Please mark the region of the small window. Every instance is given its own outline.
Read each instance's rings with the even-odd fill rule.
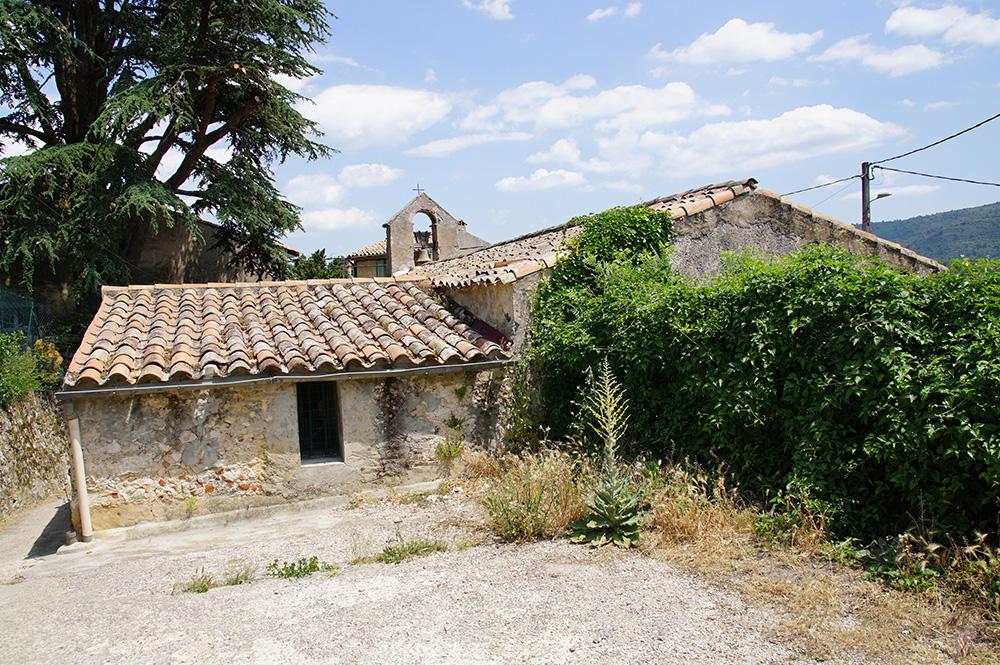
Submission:
[[[343,461],[343,452],[340,439],[339,412],[336,382],[303,382],[297,384],[297,399],[300,455],[303,463],[311,463],[333,461]]]
[[[380,259],[376,261],[376,277],[383,277],[387,276],[386,263],[386,259]]]

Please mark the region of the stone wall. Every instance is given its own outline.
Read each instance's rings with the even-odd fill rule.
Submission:
[[[672,263],[679,272],[689,277],[704,278],[716,274],[721,270],[721,252],[755,251],[763,255],[783,255],[791,253],[808,244],[827,244],[844,248],[858,255],[877,257],[901,268],[920,273],[932,272],[943,269],[941,265],[897,244],[860,231],[845,223],[815,212],[806,207],[788,202],[773,194],[760,190],[696,214],[678,218],[674,223],[672,241],[674,248]]]
[[[55,495],[68,496],[68,443],[61,418],[52,402],[46,398],[33,395],[0,408],[0,519],[40,499]]]
[[[551,270],[547,269],[507,284],[475,285],[459,288],[440,288],[439,291],[449,300],[459,305],[500,332],[511,341],[513,353],[518,354],[525,348],[528,342],[532,297],[537,286],[551,274]]]
[[[494,446],[498,440],[496,396],[502,379],[501,369],[476,373],[461,371],[436,374],[408,374],[395,378],[355,379],[338,382],[343,463],[300,464],[295,383],[286,382],[260,383],[213,389],[188,389],[127,395],[82,397],[75,400],[80,426],[95,530],[137,523],[350,492],[374,482],[394,483],[430,479],[440,474],[434,455],[437,445],[449,438],[463,438],[469,445]]]

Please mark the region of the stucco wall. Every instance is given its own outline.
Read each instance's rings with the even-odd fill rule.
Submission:
[[[527,344],[530,325],[531,305],[533,294],[539,283],[550,276],[551,270],[547,269],[508,284],[476,285],[460,288],[440,288],[441,292],[445,297],[466,309],[477,317],[505,335],[512,342],[512,350],[516,354],[523,350]]]
[[[749,248],[765,255],[782,255],[791,253],[807,244],[820,243],[841,247],[861,256],[875,256],[906,270],[923,273],[936,271],[942,267],[899,245],[853,229],[847,224],[819,214],[807,208],[786,202],[768,193],[756,192],[696,214],[678,218],[674,224],[672,242],[674,249],[671,262],[680,273],[691,277],[702,278],[716,274],[721,270],[720,253],[742,251]]]
[[[497,438],[496,394],[502,381],[501,369],[476,373],[459,371],[437,374],[415,374],[391,378],[340,381],[338,387],[344,463],[302,464],[299,456],[296,390],[294,383],[264,383],[204,390],[189,389],[131,395],[80,397],[74,401],[79,415],[94,527],[100,529],[128,524],[355,491],[372,482],[409,482],[436,477],[439,472],[434,453],[438,444],[448,438],[463,438],[469,445],[494,446]]]

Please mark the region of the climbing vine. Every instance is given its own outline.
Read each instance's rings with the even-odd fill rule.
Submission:
[[[542,395],[535,426],[549,427],[554,438],[575,432],[571,406],[588,369],[607,354],[635,409],[630,451],[652,458],[687,458],[713,468],[726,467],[748,494],[762,497],[794,483],[829,506],[834,528],[850,535],[885,535],[917,523],[958,533],[997,529],[1000,487],[1000,261],[958,262],[941,275],[915,275],[829,247],[809,247],[794,255],[771,261],[730,256],[723,274],[710,284],[695,284],[671,271],[667,238],[670,226],[664,215],[636,208],[613,210],[584,219],[572,253],[555,267],[551,280],[539,289],[533,311],[531,372]]]

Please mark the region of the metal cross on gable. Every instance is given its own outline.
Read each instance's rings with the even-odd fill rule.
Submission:
[[[420,187],[419,183],[417,183],[416,187],[411,191],[415,191],[418,195],[418,196],[425,191],[424,189]]]

